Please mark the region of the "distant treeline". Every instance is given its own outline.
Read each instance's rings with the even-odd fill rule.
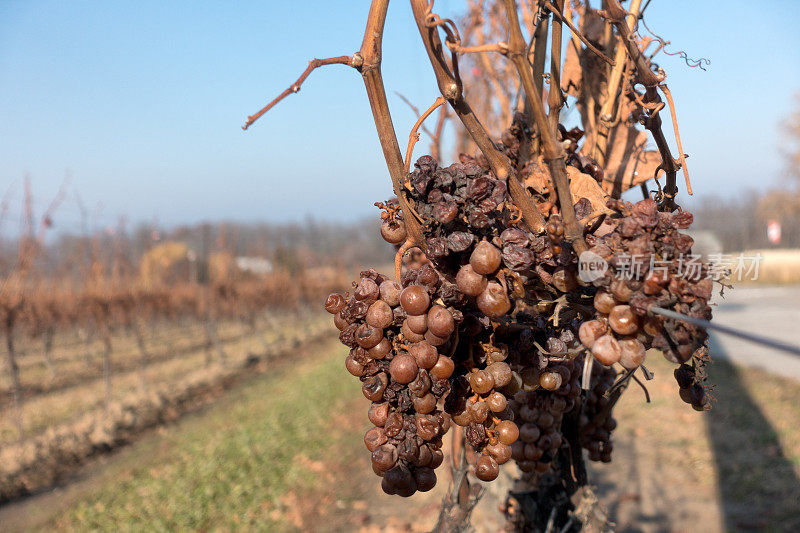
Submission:
[[[100,267],[107,274],[115,272],[123,277],[136,271],[144,254],[153,247],[168,241],[184,243],[200,257],[222,252],[235,256],[268,258],[277,269],[295,270],[319,266],[331,266],[349,269],[367,264],[383,264],[392,261],[393,251],[379,236],[379,217],[347,223],[318,221],[313,219],[286,224],[229,222],[203,223],[166,228],[151,224],[141,224],[130,230],[99,231],[85,235],[58,232],[58,218],[56,214],[53,228],[49,232],[43,245],[33,237],[27,237],[37,249],[33,270],[45,276],[64,276],[77,280],[84,279],[92,269]],[[800,196],[790,189],[765,193],[753,191],[733,197],[704,196],[686,205],[695,217],[694,230],[712,232],[720,241],[725,251],[765,248],[800,248]],[[21,240],[5,237],[0,242],[0,276],[6,276],[17,266]],[[781,226],[782,239],[779,245],[771,244],[767,237],[767,222],[777,220]]]
[[[775,248],[800,248],[800,195],[792,190],[782,190],[765,193],[751,191],[732,197],[703,196],[696,203],[688,208],[694,215],[694,230],[704,230],[712,232],[720,241],[725,251],[738,251],[750,249]],[[767,236],[767,225],[770,220],[777,221],[781,227],[781,241],[778,245],[770,243]]]
[[[183,242],[199,257],[217,253],[266,258],[278,269],[294,270],[319,266],[350,268],[361,265],[386,263],[392,260],[392,249],[380,238],[378,217],[349,223],[332,223],[313,220],[285,224],[224,222],[206,223],[165,228],[150,224],[141,224],[130,230],[101,231],[85,235],[58,233],[57,214],[52,229],[42,243],[33,236],[1,240],[0,245],[0,276],[6,276],[19,265],[20,245],[36,247],[33,271],[46,276],[64,276],[83,280],[92,269],[101,268],[106,274],[115,273],[124,276],[135,271],[145,253],[162,242]]]

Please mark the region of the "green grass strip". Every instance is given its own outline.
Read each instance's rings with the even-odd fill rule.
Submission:
[[[334,431],[336,415],[353,403],[357,389],[343,366],[344,352],[341,347],[332,350],[328,344],[324,355],[307,358],[298,366],[286,366],[242,386],[201,415],[191,417],[167,432],[156,452],[140,458],[133,468],[116,479],[106,482],[80,503],[54,519],[53,525],[62,529],[131,531],[238,530],[291,530],[292,526],[281,514],[281,496],[292,490],[299,494],[320,482],[318,469],[309,468],[309,462],[328,459],[340,439],[356,440],[352,431],[345,435]]]

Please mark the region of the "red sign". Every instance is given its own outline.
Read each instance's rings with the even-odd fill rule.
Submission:
[[[767,224],[767,236],[770,243],[775,244],[779,244],[781,240],[781,226],[779,222],[775,220],[770,220]]]

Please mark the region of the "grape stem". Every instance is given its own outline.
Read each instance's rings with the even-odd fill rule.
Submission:
[[[674,102],[670,91],[666,83],[663,83],[659,86],[666,96],[668,105],[670,110],[671,120],[673,124],[674,133],[678,150],[680,154],[680,167],[682,168],[688,195],[693,195],[691,184],[688,172],[688,168],[685,161],[687,156],[683,151]]]
[[[635,370],[636,369],[625,371],[623,376],[616,381],[604,396],[608,399],[608,402],[582,430],[585,433],[589,433],[598,427],[605,421],[622,394],[626,389]]]
[[[557,507],[553,507],[550,512],[546,526],[545,533],[552,533],[554,530],[556,513],[558,509]]]
[[[434,131],[432,133],[423,123],[421,126],[422,131],[432,138],[429,147],[431,156],[437,161],[441,161],[441,140],[443,129],[448,117],[447,107],[441,107],[440,111]],[[417,107],[405,97],[402,93],[395,91],[395,93],[402,101],[408,105],[418,118],[420,117],[420,113]]]
[[[431,114],[440,106],[446,103],[446,100],[440,96],[435,101],[418,119],[414,125],[409,135],[409,140],[407,148],[404,166],[405,175],[409,173],[412,154],[415,144],[420,139],[419,129],[427,118]]]
[[[454,334],[454,340],[452,344],[452,347],[448,355],[451,358],[453,358],[456,351],[458,347],[460,341],[458,328],[457,327],[454,331],[453,336]]]
[[[415,246],[413,239],[410,236],[400,247],[396,253],[395,258],[395,270],[396,280],[399,284],[401,282],[402,266],[402,259],[406,252],[411,248]]]
[[[594,360],[591,354],[587,352],[585,355],[584,360],[582,375],[581,386],[582,390],[587,391],[591,390],[591,382],[593,366],[593,362]]]
[[[632,379],[641,387],[644,392],[646,400],[646,403],[651,403],[650,395],[648,390],[642,381],[634,374],[632,374]]]
[[[450,461],[451,471],[454,472],[459,468],[461,459],[464,452],[465,439],[463,426],[455,425],[453,429],[453,433],[451,435],[451,454]]]

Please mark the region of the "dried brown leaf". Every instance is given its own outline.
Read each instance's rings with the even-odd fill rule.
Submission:
[[[596,43],[602,40],[605,28],[605,20],[600,14],[598,10],[582,6],[578,9],[574,11],[580,15],[579,29],[590,42]]]
[[[530,187],[536,192],[540,194],[544,194],[552,188],[549,171],[543,161],[541,156],[534,160],[529,161],[523,171],[523,183],[526,187]]]
[[[567,173],[570,184],[570,191],[573,197],[573,201],[577,202],[581,198],[585,198],[589,200],[595,212],[610,212],[606,206],[607,194],[594,178],[587,174],[581,172],[573,166],[567,166]]]
[[[603,189],[609,194],[618,196],[627,190],[654,177],[654,173],[661,162],[661,158],[657,150],[645,150],[648,138],[647,132],[638,130],[632,125],[621,123],[610,132],[609,151],[603,182]]]
[[[595,213],[600,212],[609,212],[606,206],[607,194],[594,178],[587,174],[580,172],[577,168],[567,165],[567,176],[570,183],[570,191],[573,197],[573,202],[577,202],[581,197],[589,200]],[[537,160],[529,162],[525,169],[523,181],[525,186],[531,188],[538,194],[544,194],[554,190],[549,169],[541,156]]]
[[[569,94],[578,97],[577,107],[581,115],[581,120],[585,134],[585,145],[590,147],[594,146],[597,124],[597,116],[607,91],[609,69],[607,64],[593,52],[584,47],[578,50],[573,38],[568,47],[562,78],[562,89]],[[604,18],[600,17],[597,10],[582,6],[575,11],[580,17],[579,28],[586,38],[603,49]]]

